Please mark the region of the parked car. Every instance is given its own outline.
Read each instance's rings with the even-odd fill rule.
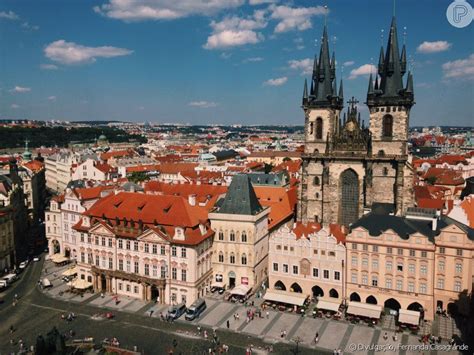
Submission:
[[[28,261],[26,260],[22,262],[19,264],[19,269],[25,269],[27,267],[28,263]]]
[[[207,308],[206,303],[204,299],[198,299],[188,308],[186,312],[185,319],[191,321],[200,316],[202,312]]]
[[[170,317],[174,320],[179,318],[180,316],[186,312],[186,307],[185,303],[181,303],[181,304],[176,305],[169,308],[168,313],[169,317]]]
[[[40,256],[35,256],[33,259],[34,262],[36,262],[40,261]]]

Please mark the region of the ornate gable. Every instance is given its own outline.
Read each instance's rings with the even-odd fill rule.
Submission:
[[[149,229],[144,232],[137,238],[139,241],[152,243],[165,244],[169,244],[168,240],[161,234],[153,229]]]
[[[89,233],[93,234],[97,234],[109,236],[114,236],[114,234],[110,228],[105,225],[101,223],[98,223],[96,226],[92,227],[89,231]]]

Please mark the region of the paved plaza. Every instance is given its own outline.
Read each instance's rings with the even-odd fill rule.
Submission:
[[[235,332],[258,338],[269,344],[281,343],[294,344],[297,339],[299,344],[314,351],[331,352],[340,348],[344,354],[375,354],[375,349],[366,346],[373,343],[379,346],[386,346],[384,353],[391,354],[420,354],[420,351],[400,348],[401,345],[420,345],[419,337],[408,333],[395,333],[395,321],[393,316],[386,315],[377,327],[370,327],[364,324],[352,324],[345,321],[339,321],[323,318],[314,318],[268,309],[263,311],[260,317],[256,315],[253,320],[247,319],[247,309],[258,310],[263,299],[253,298],[254,307],[223,301],[221,296],[213,295],[206,298],[207,308],[199,318],[191,322],[184,320],[184,316],[177,320],[176,324],[200,326],[204,329],[212,329],[227,332]],[[120,296],[117,303],[114,296],[86,293],[84,297],[66,292],[68,288],[65,282],[61,280],[61,274],[67,267],[55,268],[48,260],[45,264],[48,272],[41,277],[48,277],[54,287],[44,291],[49,296],[77,303],[86,304],[100,308],[136,314],[155,319],[159,319],[161,314],[165,315],[169,306],[155,303],[149,303],[133,298]],[[459,335],[454,323],[450,318],[438,318],[434,327],[428,322],[423,324],[421,333],[427,334],[432,332],[446,340],[454,334]],[[317,332],[320,340],[315,344],[314,339]],[[445,354],[457,354],[456,351],[442,353]]]

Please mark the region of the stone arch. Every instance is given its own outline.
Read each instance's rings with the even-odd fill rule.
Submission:
[[[396,300],[393,298],[388,298],[384,303],[384,307],[386,308],[390,308],[390,309],[398,311],[401,307],[400,303]]]
[[[384,116],[382,120],[382,137],[385,138],[392,138],[393,134],[393,116],[388,114]]]
[[[339,294],[337,290],[333,288],[329,291],[329,297],[334,298],[339,298]]]
[[[361,302],[361,298],[359,294],[356,292],[352,292],[354,293],[351,293],[350,297],[350,301]]]
[[[278,290],[286,291],[286,287],[284,283],[280,280],[279,279],[276,283],[275,281],[274,287],[277,291]]]
[[[298,293],[302,293],[302,289],[300,285],[296,282],[291,285],[290,290],[292,292]]]
[[[372,295],[368,296],[366,299],[366,303],[371,304],[377,305],[378,303],[376,298]]]
[[[322,288],[317,285],[315,285],[312,287],[312,291],[313,297],[324,297],[324,292]]]
[[[424,308],[421,304],[417,302],[414,302],[410,304],[407,308],[409,310],[417,311],[422,312]]]
[[[54,239],[53,241],[52,239],[52,248],[53,254],[56,254],[61,252],[61,248],[60,244],[58,240]]]
[[[316,139],[322,139],[323,137],[323,121],[321,117],[318,117],[316,120]]]
[[[339,224],[347,226],[354,222],[358,219],[359,215],[359,178],[357,173],[352,169],[347,169],[342,172],[339,179],[340,189],[339,212]]]

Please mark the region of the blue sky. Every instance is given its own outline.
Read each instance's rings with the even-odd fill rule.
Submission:
[[[343,77],[346,100],[352,95],[364,102],[370,64],[377,64],[383,28],[385,45],[392,14],[392,0],[351,1],[203,0],[0,0],[0,118],[8,119],[117,120],[189,123],[193,124],[230,123],[257,124],[302,124],[304,120],[300,105],[304,79],[313,56],[318,51],[324,20],[324,5],[328,4],[329,10],[327,21],[331,43],[330,48],[336,52],[338,78]],[[399,0],[395,6],[400,43],[406,26],[406,43],[414,73],[416,106],[412,109],[411,125],[473,125],[472,103],[474,98],[474,66],[473,25],[459,30],[446,21],[446,9],[451,1],[414,0]]]

